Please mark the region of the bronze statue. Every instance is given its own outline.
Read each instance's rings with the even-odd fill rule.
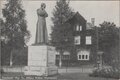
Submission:
[[[38,20],[37,23],[36,33],[35,44],[47,44],[48,42],[48,37],[46,25],[46,19],[44,18],[48,17],[48,15],[46,11],[45,10],[46,6],[45,3],[42,3],[41,6],[41,8],[37,9]]]

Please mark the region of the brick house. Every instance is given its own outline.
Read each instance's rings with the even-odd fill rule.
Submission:
[[[65,51],[62,57],[63,64],[64,64],[68,63],[68,59],[70,64],[70,61],[73,55],[71,57],[71,54],[75,54],[77,62],[84,62],[82,61],[89,62],[90,60],[90,55],[92,54],[93,40],[92,42],[94,31],[93,32],[92,28],[94,25],[94,18],[91,19],[91,24],[90,22],[88,23],[83,16],[80,15],[79,12],[76,12],[72,17],[65,22],[66,23],[70,25],[71,26],[72,26],[71,28],[73,31],[72,35],[73,34],[74,41],[73,39],[74,43],[75,50],[76,51],[72,52]],[[58,64],[59,60],[59,54],[57,51],[56,57],[56,61]]]

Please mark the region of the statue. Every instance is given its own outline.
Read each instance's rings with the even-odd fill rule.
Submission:
[[[46,21],[45,18],[49,16],[48,15],[46,11],[45,10],[46,6],[45,3],[42,3],[41,6],[41,8],[37,9],[38,20],[37,23],[36,33],[35,44],[47,44],[48,42],[48,37],[46,25]]]

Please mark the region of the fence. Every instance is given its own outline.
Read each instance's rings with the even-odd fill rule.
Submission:
[[[24,71],[24,67],[26,66],[2,66],[3,71],[6,72],[23,72]]]

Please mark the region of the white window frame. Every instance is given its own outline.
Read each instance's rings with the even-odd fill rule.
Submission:
[[[82,52],[80,51],[81,52],[77,54],[78,61],[79,60],[89,60],[90,53],[89,50],[87,54],[85,50],[85,53],[83,50]],[[86,56],[87,56],[87,57],[86,58]]]
[[[79,25],[76,26],[76,31],[79,31],[80,29]]]
[[[81,59],[82,59],[81,55],[78,55],[78,58]]]
[[[86,36],[86,45],[91,45],[92,43],[92,37],[90,36]]]
[[[74,44],[76,45],[80,45],[81,43],[81,36],[75,36],[74,39]]]
[[[88,59],[88,55],[85,55],[85,59]]]
[[[81,32],[82,30],[82,26],[80,24],[79,28]]]
[[[76,31],[82,31],[82,26],[81,25],[77,25],[76,27]]]
[[[89,60],[89,55],[88,55],[84,54],[86,55],[82,54],[78,54],[78,60]],[[87,59],[86,57],[87,55]],[[84,57],[84,58],[83,59],[83,57]]]

